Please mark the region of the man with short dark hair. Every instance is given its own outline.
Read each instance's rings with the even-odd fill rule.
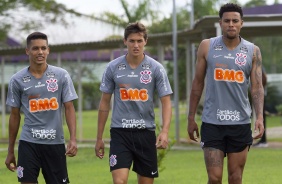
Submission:
[[[95,147],[96,156],[100,158],[104,158],[104,143],[102,139],[104,128],[109,114],[111,97],[114,93],[113,111],[111,121],[111,135],[109,160],[114,184],[127,183],[130,168],[133,162],[133,169],[137,174],[139,184],[152,184],[155,177],[158,177],[157,156],[157,148],[164,149],[168,147],[168,135],[172,112],[170,96],[172,92],[165,69],[161,64],[150,57],[144,54],[144,47],[147,42],[147,31],[143,24],[136,22],[128,25],[125,30],[124,35],[124,43],[127,47],[128,53],[110,62],[105,70],[100,87],[102,92],[102,96],[99,107],[98,122],[97,141]],[[155,90],[157,91],[162,104],[162,129],[157,138],[155,134],[155,128],[156,128],[153,99]]]
[[[199,136],[198,126],[195,121],[196,110],[202,94],[206,79],[206,89],[204,107],[202,115],[201,136],[201,145],[203,149],[209,184],[222,184],[223,167],[224,157],[227,156],[228,179],[228,183],[237,184],[241,184],[242,180],[243,172],[246,161],[249,148],[253,141],[251,126],[251,108],[248,97],[248,90],[250,82],[251,84],[251,95],[256,116],[255,127],[255,134],[254,139],[260,138],[263,134],[264,130],[263,121],[263,107],[264,93],[262,83],[262,59],[260,49],[255,45],[242,38],[239,34],[243,24],[243,15],[241,7],[236,4],[231,3],[227,3],[220,8],[219,15],[220,19],[219,21],[223,35],[209,39],[205,39],[200,43],[197,54],[197,60],[195,77],[192,84],[192,88],[190,96],[190,104],[188,118],[188,132],[190,139],[196,141]]]
[[[48,44],[48,39],[46,34],[39,32],[33,32],[27,38],[26,54],[29,56],[29,65],[12,76],[9,84],[7,100],[7,105],[11,106],[11,110],[9,122],[9,141],[8,154],[5,163],[8,169],[12,171],[17,171],[18,181],[23,184],[26,183],[33,184],[38,183],[39,170],[42,169],[42,173],[47,184],[56,184],[69,183],[66,161],[66,155],[71,157],[75,156],[77,152],[76,133],[76,119],[75,110],[72,101],[78,98],[71,79],[67,71],[61,68],[47,64],[47,60],[50,50]],[[18,162],[16,163],[14,151],[14,147],[20,124],[21,114],[21,109],[25,117],[19,141],[18,154]],[[65,141],[63,129],[62,110],[64,106],[66,120],[70,135],[70,139],[65,149]]]

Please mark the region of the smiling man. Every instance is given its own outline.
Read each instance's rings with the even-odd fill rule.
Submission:
[[[72,101],[78,98],[71,79],[67,71],[61,68],[47,64],[47,58],[50,52],[47,35],[40,32],[34,32],[27,37],[26,53],[29,58],[29,65],[12,76],[9,85],[7,100],[7,105],[11,106],[11,112],[9,122],[9,143],[8,154],[5,163],[8,169],[12,171],[17,171],[18,181],[23,184],[27,183],[32,184],[38,183],[37,179],[41,168],[46,183],[49,184],[69,183],[66,161],[66,155],[71,157],[75,156],[77,152],[76,133],[76,121],[75,110]],[[19,141],[18,156],[18,162],[16,163],[14,151],[14,147],[20,124],[21,114],[21,110],[25,116]],[[69,130],[70,138],[66,149],[63,129],[62,110],[64,106],[66,120]]]
[[[124,43],[127,47],[128,53],[110,62],[105,70],[100,87],[102,92],[102,96],[99,107],[98,122],[97,141],[95,147],[96,156],[100,158],[104,158],[104,143],[102,139],[104,128],[109,114],[111,97],[114,93],[113,111],[111,121],[111,136],[109,160],[114,184],[127,183],[129,170],[133,162],[133,169],[137,174],[139,184],[152,184],[155,177],[158,177],[157,158],[157,148],[164,149],[168,147],[168,135],[172,113],[170,96],[172,92],[165,69],[161,64],[150,57],[144,54],[144,48],[147,42],[147,31],[143,24],[136,22],[128,25],[125,30],[124,35]],[[162,104],[162,130],[157,138],[155,132],[156,124],[154,120],[154,100],[153,100],[155,89],[158,93]]]
[[[243,25],[243,15],[241,7],[232,3],[227,3],[221,7],[219,13],[222,35],[214,38],[204,40],[200,43],[197,54],[197,60],[195,76],[192,84],[192,88],[190,96],[190,104],[188,118],[188,132],[190,139],[196,141],[199,136],[198,126],[195,121],[195,113],[202,94],[206,79],[206,90],[201,129],[201,144],[204,152],[204,156],[208,178],[208,184],[222,184],[223,166],[224,158],[227,154],[228,184],[241,184],[242,180],[243,172],[250,146],[253,142],[251,126],[251,108],[248,97],[248,89],[251,83],[251,95],[256,116],[255,129],[258,133],[253,137],[256,139],[261,137],[264,133],[263,118],[263,108],[264,92],[262,82],[262,59],[260,49],[255,45],[243,39],[240,35],[240,31]]]

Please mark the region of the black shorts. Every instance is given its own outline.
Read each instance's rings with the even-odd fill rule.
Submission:
[[[235,125],[217,125],[203,122],[201,126],[201,142],[202,148],[205,147],[211,147],[223,151],[226,156],[226,153],[234,153],[243,151],[246,147],[252,145],[253,140],[252,135],[251,124]]]
[[[147,129],[131,129],[111,128],[110,133],[111,131],[110,152],[109,154],[110,172],[116,169],[125,168],[131,169],[130,168],[133,162],[133,170],[137,173],[142,176],[153,178],[158,177],[157,154],[156,142],[156,138],[155,131],[151,131]]]
[[[45,144],[37,144],[24,141],[21,140],[19,143],[18,154],[17,173],[19,182],[38,183],[37,179],[39,175],[40,168],[42,168],[42,173],[44,177],[46,184],[60,184],[69,183],[69,180],[67,171],[66,158],[65,154],[66,150],[64,144],[47,145]]]

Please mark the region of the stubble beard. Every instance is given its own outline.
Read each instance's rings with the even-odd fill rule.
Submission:
[[[237,35],[229,35],[227,34],[226,36],[228,39],[233,40],[237,38],[239,36]]]

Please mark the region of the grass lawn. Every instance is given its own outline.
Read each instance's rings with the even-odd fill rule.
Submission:
[[[202,184],[207,182],[207,177],[204,164],[202,151],[199,149],[193,149],[191,150],[171,150],[167,155],[164,162],[165,169],[160,172],[160,177],[155,180],[155,184]],[[243,178],[243,184],[281,184],[282,177],[281,173],[282,167],[280,161],[281,161],[282,149],[273,149],[269,148],[263,149],[255,148],[251,148],[248,158]],[[107,157],[101,160],[95,157],[93,148],[80,148],[77,156],[72,158],[68,158],[68,169],[71,183],[76,184],[83,184],[87,183],[96,184],[112,184],[111,174],[109,171],[108,161]],[[16,173],[10,172],[3,163],[0,166],[0,183],[11,184],[17,183]],[[136,184],[137,182],[135,173],[131,171],[128,184]],[[1,162],[4,163],[6,155],[6,151],[1,151],[0,156]],[[227,183],[226,164],[225,165],[223,183]],[[41,174],[40,173],[39,183],[45,183]],[[108,154],[108,149],[106,149],[106,154]]]

